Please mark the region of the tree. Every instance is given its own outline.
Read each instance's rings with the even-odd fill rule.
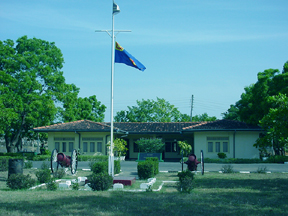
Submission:
[[[217,120],[217,116],[216,118],[215,116],[209,117],[207,113],[203,113],[205,114],[193,116],[192,119],[193,122],[209,121],[213,121]]]
[[[268,113],[270,109],[273,105],[268,99],[270,96],[274,96],[280,94],[288,94],[288,61],[284,64],[282,73],[277,69],[268,69],[263,72],[259,72],[257,76],[258,80],[256,83],[244,88],[245,92],[241,96],[241,100],[237,101],[235,105],[231,105],[229,110],[223,114],[225,119],[233,119],[238,120],[255,125],[258,125],[260,120]]]
[[[161,138],[148,138],[150,139],[144,138],[140,138],[140,139],[136,141],[137,146],[138,144],[139,149],[141,152],[150,153],[161,153],[163,151],[165,143],[164,144]]]
[[[4,136],[6,144],[7,152],[11,152],[16,146],[19,152],[22,146],[22,137],[27,136],[32,137],[33,133],[29,130],[37,126],[50,125],[54,120],[58,111],[61,110],[60,116],[63,115],[65,120],[69,119],[69,115],[72,115],[71,109],[69,109],[69,99],[76,99],[78,104],[84,104],[87,108],[87,101],[91,103],[93,108],[89,108],[91,111],[90,115],[96,118],[97,116],[95,109],[99,103],[94,96],[87,99],[83,99],[84,103],[77,97],[79,90],[75,85],[70,85],[65,83],[65,79],[61,70],[64,60],[60,49],[56,47],[55,43],[48,42],[40,39],[28,39],[26,35],[16,40],[16,45],[13,40],[0,41],[0,110],[0,136]],[[55,103],[63,105],[62,109],[56,107]],[[85,116],[91,117],[85,111],[82,117]],[[105,108],[102,105],[101,112]]]
[[[142,99],[142,101],[137,100],[137,106],[131,106],[133,107],[128,106],[128,111],[123,111],[117,112],[117,113],[114,120],[117,122],[179,122],[181,119],[181,114],[179,110],[173,105],[172,105],[164,99],[161,99],[157,97],[157,101],[151,100],[146,100]]]
[[[79,89],[73,84],[72,83],[68,92],[64,97],[63,102],[63,106],[58,108],[59,110],[59,114],[58,118],[60,118],[60,121],[67,122],[68,122],[85,119],[97,122],[102,122],[104,119],[104,114],[106,107],[105,105],[101,104],[101,102],[97,100],[95,95],[91,96],[87,98],[87,97],[84,98],[78,97]]]
[[[269,110],[268,114],[263,117],[260,121],[261,127],[267,131],[266,135],[258,139],[256,144],[254,146],[258,148],[261,152],[265,152],[268,147],[273,147],[276,155],[284,155],[285,150],[288,146],[288,97],[280,93],[279,95],[269,97],[269,102],[275,106]]]

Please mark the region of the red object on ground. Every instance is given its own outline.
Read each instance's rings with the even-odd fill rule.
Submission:
[[[131,186],[134,182],[135,184],[136,178],[134,177],[123,177],[119,176],[121,177],[114,177],[113,182],[113,184],[118,183],[120,183],[124,185],[128,185]]]

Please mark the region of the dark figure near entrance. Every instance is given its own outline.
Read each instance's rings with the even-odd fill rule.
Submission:
[[[191,154],[188,156],[188,160],[185,162],[183,163],[187,164],[189,170],[192,171],[197,171],[197,165],[201,162],[197,161],[196,155],[195,154]]]

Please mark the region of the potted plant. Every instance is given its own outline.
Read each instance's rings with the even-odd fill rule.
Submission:
[[[127,146],[127,142],[124,140],[120,138],[118,138],[114,140],[114,150],[116,153],[115,155],[119,158],[117,159],[124,160],[125,160],[125,156],[128,149],[126,146]]]

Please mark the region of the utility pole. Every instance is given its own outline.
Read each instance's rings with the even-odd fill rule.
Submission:
[[[192,95],[191,100],[191,110],[190,115],[191,121],[192,123],[192,115],[193,107],[194,95]]]

